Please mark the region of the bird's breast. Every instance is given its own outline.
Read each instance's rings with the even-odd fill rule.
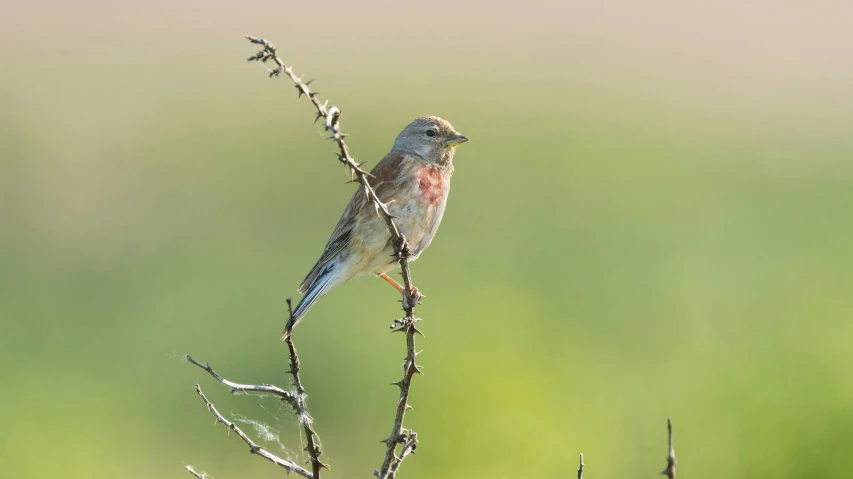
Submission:
[[[417,182],[417,192],[418,198],[421,202],[433,205],[443,200],[447,193],[449,180],[438,168],[427,166],[420,169],[416,174]]]

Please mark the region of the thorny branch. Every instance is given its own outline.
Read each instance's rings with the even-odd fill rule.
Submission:
[[[199,385],[195,385],[198,394],[204,402],[209,411],[214,415],[217,423],[222,423],[238,435],[250,448],[250,453],[258,455],[282,467],[288,472],[293,472],[309,479],[314,479],[315,477],[312,473],[298,465],[292,461],[278,457],[255,443],[237,426],[233,422],[229,421],[219,413],[211,402],[206,398]],[[188,467],[187,470],[197,474]]]
[[[186,356],[188,361],[206,371],[219,382],[230,388],[232,393],[243,392],[269,394],[277,396],[284,402],[288,403],[294,410],[305,431],[308,441],[308,446],[306,450],[309,454],[312,466],[312,472],[308,477],[319,479],[321,469],[328,466],[319,461],[321,451],[319,445],[319,438],[313,429],[312,420],[305,405],[305,390],[302,386],[298,376],[299,366],[299,360],[290,335],[286,339],[290,352],[290,372],[294,377],[295,394],[273,385],[252,385],[236,383],[226,379],[217,374],[209,364],[203,364],[190,356]],[[209,408],[213,406],[202,396]],[[288,320],[288,328],[291,328],[290,324],[292,320]],[[290,302],[288,298],[288,305],[290,308]],[[201,389],[197,390],[201,395]]]
[[[308,444],[305,449],[309,455],[312,466],[312,472],[315,479],[319,479],[320,475],[321,469],[330,467],[326,464],[322,463],[319,458],[322,452],[319,442],[319,437],[313,429],[313,419],[309,414],[305,405],[306,391],[303,386],[299,374],[300,368],[300,364],[296,349],[293,341],[292,334],[295,321],[293,316],[291,298],[287,298],[289,317],[285,329],[283,338],[288,346],[290,366],[289,372],[293,377],[293,384],[297,392],[293,397],[292,404],[299,420],[303,427],[307,440]]]
[[[670,479],[676,479],[676,469],[677,463],[674,450],[672,436],[673,430],[671,418],[668,418],[667,422],[668,436],[668,447],[667,466],[661,473],[661,475],[666,475]]]
[[[357,163],[349,153],[349,149],[344,139],[347,135],[340,131],[340,122],[341,110],[334,105],[330,106],[328,100],[321,103],[317,97],[319,93],[310,90],[309,86],[312,81],[303,82],[301,77],[297,77],[290,66],[286,66],[277,55],[276,47],[267,40],[246,35],[247,39],[252,43],[262,45],[263,49],[247,60],[265,62],[271,60],[278,66],[270,72],[270,77],[279,76],[283,72],[293,81],[300,97],[305,94],[317,110],[315,121],[323,118],[325,129],[332,132],[331,140],[335,141],[339,149],[338,160],[350,169],[352,181],[360,183],[369,202],[373,203],[378,213],[382,216],[400,254],[402,263],[406,261],[409,252],[404,255],[405,238],[401,234],[394,222],[393,217],[385,204],[381,202],[368,180],[371,175],[360,167],[365,163]]]
[[[421,332],[414,325],[420,320],[414,316],[414,309],[422,295],[413,287],[408,262],[410,253],[405,237],[397,227],[387,205],[380,200],[369,181],[370,174],[361,168],[364,163],[358,163],[352,158],[345,140],[346,135],[340,129],[341,110],[327,101],[322,103],[317,99],[318,93],[309,89],[311,81],[305,82],[293,72],[292,66],[288,66],[278,57],[276,48],[268,40],[245,35],[251,43],[260,45],[264,48],[247,60],[263,62],[272,61],[277,65],[275,69],[270,70],[270,77],[279,76],[284,73],[293,81],[300,97],[307,96],[317,111],[315,120],[324,119],[324,128],[332,133],[330,139],[336,143],[339,149],[338,160],[349,168],[352,181],[360,184],[365,196],[385,222],[395,247],[395,254],[401,265],[403,280],[407,292],[402,299],[405,317],[394,322],[391,327],[396,331],[406,333],[407,353],[403,367],[404,373],[402,379],[394,384],[401,388],[391,435],[383,441],[386,445],[386,451],[381,468],[374,474],[380,479],[393,479],[402,461],[410,454],[414,454],[417,444],[417,433],[403,428],[403,421],[407,410],[411,408],[407,402],[413,376],[422,372],[415,362],[415,335]],[[292,317],[284,337],[291,351],[291,364],[296,353],[290,338],[292,331]],[[306,425],[306,434],[309,438],[309,455],[313,451],[310,436]],[[297,384],[297,396],[303,396],[299,391],[300,386]],[[299,377],[294,372],[295,384]],[[312,462],[319,461],[312,455]],[[397,456],[398,445],[402,446]]]
[[[232,394],[239,392],[245,392],[268,393],[273,394],[280,397],[282,401],[289,403],[292,407],[296,408],[296,399],[295,395],[276,386],[272,385],[249,385],[236,383],[223,378],[215,372],[209,364],[204,364],[187,355],[187,360],[206,371],[218,381],[231,389]]]
[[[292,339],[292,311],[287,325],[285,340],[290,351],[290,368],[289,373],[293,375],[294,379],[295,394],[273,385],[250,385],[236,383],[223,378],[215,372],[209,364],[204,364],[187,355],[188,361],[205,370],[218,381],[231,389],[232,394],[239,392],[270,393],[277,396],[284,402],[288,403],[294,410],[306,434],[308,445],[305,450],[308,452],[312,466],[312,477],[319,479],[321,468],[329,468],[320,461],[321,450],[319,444],[319,438],[313,428],[313,421],[305,405],[306,392],[299,377],[299,360]],[[288,307],[290,311],[291,302],[288,298]]]

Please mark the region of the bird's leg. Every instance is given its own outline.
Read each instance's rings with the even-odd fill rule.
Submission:
[[[389,277],[384,273],[378,275],[394,286],[399,291],[402,296],[403,309],[410,312],[420,301],[425,295],[421,294],[418,289],[413,284],[411,287],[411,292],[406,292],[406,288]],[[408,243],[404,235],[400,233],[398,240],[393,242],[394,248],[394,253],[392,256],[402,263],[405,259],[409,257]]]
[[[406,295],[405,287],[396,282],[395,280],[391,278],[385,273],[378,274],[378,276],[396,288],[400,294]]]
[[[408,297],[404,286],[400,284],[386,274],[382,273],[377,275],[378,276],[396,288],[399,293],[403,296],[405,302],[407,301]],[[421,294],[417,288],[413,286],[412,289],[412,296],[416,304],[419,303],[421,298],[425,297],[425,295]]]

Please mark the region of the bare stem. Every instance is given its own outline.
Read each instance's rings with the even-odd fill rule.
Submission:
[[[577,479],[582,479],[583,471],[584,469],[583,454],[580,454],[579,463],[579,468],[577,472]]]
[[[289,316],[283,338],[289,348],[289,372],[293,377],[293,384],[296,390],[296,394],[292,403],[296,413],[305,433],[308,444],[305,450],[308,452],[311,461],[313,476],[319,479],[322,468],[330,468],[327,464],[322,463],[319,458],[322,452],[319,442],[319,437],[313,429],[313,419],[307,411],[306,402],[307,395],[300,378],[300,361],[293,340],[293,329],[295,322],[292,311],[292,301],[289,297],[287,301]]]
[[[235,383],[224,378],[217,374],[208,364],[204,364],[187,355],[187,360],[206,371],[218,381],[224,385],[230,388],[232,393],[243,392],[266,393],[273,394],[280,397],[281,400],[288,403],[295,408],[296,406],[296,396],[291,393],[273,385],[252,385]]]
[[[668,436],[668,447],[667,466],[661,473],[661,475],[666,475],[670,479],[676,479],[676,469],[677,463],[673,445],[673,438],[672,440],[673,428],[671,418],[668,418],[667,422]]]
[[[229,421],[217,411],[215,407],[206,397],[197,383],[196,388],[198,394],[204,402],[208,410],[213,414],[216,419],[216,423],[222,423],[238,435],[250,448],[250,453],[258,455],[266,459],[283,468],[288,472],[293,472],[309,479],[314,479],[315,475],[290,460],[281,458],[271,453],[262,447],[256,444],[237,426],[233,422]],[[190,467],[187,471],[191,471]]]

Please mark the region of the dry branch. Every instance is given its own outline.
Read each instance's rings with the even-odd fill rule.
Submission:
[[[266,393],[273,394],[280,397],[282,401],[286,402],[295,408],[296,400],[295,395],[276,386],[272,385],[249,385],[236,383],[223,378],[214,371],[208,364],[204,364],[187,355],[187,360],[206,371],[218,381],[224,385],[230,388],[232,393],[243,392]]]
[[[313,419],[309,414],[306,407],[305,402],[307,395],[299,377],[300,365],[298,355],[293,340],[293,328],[295,324],[295,320],[293,316],[291,298],[287,298],[289,317],[284,333],[284,339],[289,349],[290,373],[293,377],[293,384],[296,390],[296,394],[293,398],[292,404],[299,420],[303,427],[308,444],[305,450],[308,452],[312,466],[312,473],[315,478],[319,479],[321,470],[330,467],[321,462],[319,458],[322,453],[319,443],[319,437],[313,429]]]
[[[583,470],[584,470],[583,454],[580,454],[579,463],[579,468],[577,472],[577,479],[582,479]]]
[[[305,404],[306,394],[298,375],[299,369],[299,360],[291,337],[289,334],[286,340],[290,351],[290,372],[294,377],[295,394],[273,385],[253,385],[237,383],[226,379],[217,374],[209,364],[204,364],[196,360],[189,355],[186,356],[188,361],[206,371],[219,382],[230,388],[232,393],[243,392],[266,394],[272,394],[279,397],[282,401],[288,403],[294,410],[305,431],[308,441],[308,446],[306,450],[309,454],[313,472],[308,477],[319,479],[321,469],[328,466],[319,461],[321,451],[319,445],[319,438],[313,429],[311,417],[308,413]],[[208,405],[212,406],[202,394],[202,397]],[[292,313],[288,324],[292,323]],[[201,395],[201,389],[197,390]],[[290,299],[287,304],[290,306]]]
[[[288,472],[296,473],[309,479],[314,479],[315,475],[290,460],[281,458],[271,453],[262,447],[256,444],[237,426],[233,422],[229,421],[217,411],[213,404],[206,398],[199,385],[195,385],[198,394],[204,402],[208,410],[213,414],[216,419],[216,423],[221,423],[236,433],[250,448],[250,453],[258,455],[282,467]]]
[[[416,451],[417,434],[402,427],[405,414],[409,408],[408,399],[413,375],[422,373],[415,362],[415,334],[421,334],[415,326],[419,319],[414,316],[414,309],[421,296],[412,283],[408,262],[410,253],[405,237],[397,227],[387,207],[379,198],[369,181],[370,174],[361,168],[362,164],[356,162],[351,155],[340,127],[341,110],[327,101],[322,103],[318,100],[318,94],[309,88],[311,81],[305,82],[293,72],[292,66],[287,66],[280,58],[274,45],[267,40],[246,35],[247,39],[254,44],[260,45],[264,48],[247,60],[263,62],[272,61],[277,65],[275,69],[270,70],[270,77],[286,74],[293,82],[300,98],[306,95],[316,110],[315,122],[322,118],[326,130],[332,133],[331,138],[338,146],[338,160],[349,168],[352,181],[360,184],[368,201],[373,204],[378,214],[383,218],[395,247],[395,253],[400,263],[406,292],[402,300],[405,317],[394,322],[391,328],[406,334],[407,355],[404,361],[404,377],[394,384],[400,387],[400,395],[390,436],[383,441],[386,445],[386,452],[380,469],[374,472],[379,479],[390,479],[394,477],[403,459]],[[291,350],[291,359],[296,355],[291,338],[293,320],[292,315],[283,337]],[[309,455],[315,450],[311,443],[311,435],[306,425],[306,433],[309,437]],[[294,378],[298,384],[298,361]],[[297,383],[297,396],[304,396],[299,391],[300,387]],[[312,464],[320,461],[312,455]],[[397,452],[398,445],[402,446],[398,457]]]
[[[247,60],[264,62],[271,60],[278,66],[270,72],[270,77],[279,76],[284,73],[293,81],[300,97],[305,94],[317,110],[315,122],[320,119],[324,119],[325,130],[333,132],[330,139],[335,141],[339,148],[338,159],[350,169],[352,181],[360,183],[368,199],[382,216],[393,238],[401,255],[405,240],[396,226],[387,207],[378,197],[368,181],[369,173],[361,168],[363,164],[357,163],[352,157],[344,139],[347,135],[340,131],[340,122],[341,110],[333,105],[329,107],[328,100],[322,104],[317,97],[319,93],[311,91],[309,86],[312,81],[305,82],[294,74],[291,66],[286,66],[277,55],[277,51],[273,44],[264,39],[245,35],[251,43],[262,45],[263,49]],[[401,261],[405,261],[408,256],[407,252]]]

